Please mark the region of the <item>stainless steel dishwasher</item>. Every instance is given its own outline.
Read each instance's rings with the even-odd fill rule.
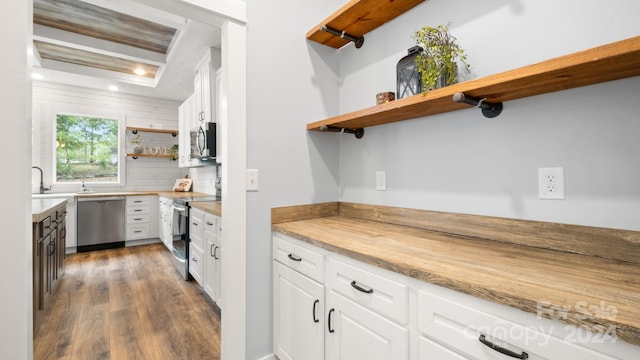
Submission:
[[[77,251],[81,252],[120,247],[124,247],[125,241],[125,197],[100,197],[98,198],[78,198],[77,209]]]

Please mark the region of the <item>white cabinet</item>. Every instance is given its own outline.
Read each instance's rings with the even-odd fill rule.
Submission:
[[[224,130],[226,126],[227,118],[227,104],[226,91],[223,85],[222,72],[221,68],[216,71],[215,77],[216,103],[216,116],[215,120],[217,128],[216,135],[216,162],[222,164],[226,159],[223,145],[227,143],[225,132]]]
[[[198,123],[195,111],[195,94],[193,94],[179,106],[179,152],[178,163],[179,167],[190,167],[198,165],[196,161],[191,159],[192,148],[195,144],[193,129],[198,127]]]
[[[189,272],[193,277],[201,286],[203,285],[204,265],[203,253],[204,243],[204,223],[203,221],[205,213],[199,209],[191,208],[189,214]]]
[[[281,234],[275,234],[273,245],[274,269],[274,352],[281,359],[347,359],[352,360],[389,359],[408,359],[408,329],[403,324],[407,322],[407,286],[386,278],[382,275],[363,270],[350,263],[331,258],[331,254],[325,256],[320,249],[292,240]]]
[[[194,82],[195,98],[195,116],[198,122],[215,122],[215,102],[216,96],[215,89],[215,78],[216,70],[221,66],[221,53],[219,49],[210,48],[196,66]]]
[[[204,213],[204,240],[205,244],[204,253],[204,273],[203,286],[205,291],[214,302],[222,309],[221,299],[222,295],[221,282],[222,243],[221,240],[221,218],[211,213]]]
[[[162,241],[170,252],[173,248],[172,227],[172,217],[173,213],[172,204],[172,200],[164,197],[158,197],[159,207],[159,214],[158,218],[159,224],[159,236]]]
[[[325,275],[320,270],[324,269],[324,256],[314,251],[275,236],[273,246],[274,259],[273,280],[273,294],[274,298],[273,307],[273,346],[275,355],[281,360],[293,360],[297,359],[316,360],[324,360],[324,341],[325,323],[324,286],[320,283]]]
[[[326,359],[339,360],[397,360],[408,359],[408,329],[401,326],[370,310],[365,307],[338,294],[334,291],[329,291],[327,295],[327,305],[328,313],[327,318]]]
[[[330,359],[395,360],[408,359],[408,330],[406,326],[408,319],[408,285],[397,282],[378,272],[364,269],[356,263],[336,259],[328,256],[326,270],[327,302],[328,316],[327,314],[326,358]]]
[[[158,227],[158,209],[157,196],[150,195],[148,196],[128,196],[126,199],[126,235],[125,240],[127,241],[158,238],[159,234]]]
[[[587,343],[599,344],[612,343],[613,339],[607,339],[600,334],[592,333],[587,330],[541,318],[535,315],[481,300],[467,295],[430,286],[426,286],[418,292],[418,359],[423,360],[449,360],[468,359],[487,360],[516,358],[533,360],[548,359],[612,360],[618,357],[612,357],[583,345]],[[626,357],[619,357],[625,359],[639,358],[640,353]]]
[[[640,359],[640,348],[613,337],[617,329],[605,329],[599,334],[557,320],[553,320],[428,283],[351,259],[297,240],[280,233],[273,234],[274,353],[281,359],[348,359],[473,360],[530,359],[633,360]]]

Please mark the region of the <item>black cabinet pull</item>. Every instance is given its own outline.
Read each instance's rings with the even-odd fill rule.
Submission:
[[[336,310],[333,308],[329,310],[328,317],[328,329],[329,333],[334,333],[335,331],[336,330],[332,329],[331,322],[331,314]]]
[[[480,335],[479,340],[481,343],[490,348],[498,352],[511,357],[519,359],[528,359],[528,354],[524,351],[520,354],[517,353],[502,347],[489,341],[490,340],[486,340],[485,335]]]
[[[208,221],[205,223],[209,226],[213,226],[214,224]]]
[[[213,254],[213,256],[215,260],[219,260],[219,257],[217,255],[217,251],[219,247],[217,246],[215,246]]]
[[[299,257],[295,256],[294,255],[290,253],[289,255],[288,253],[288,258],[293,261],[300,262],[303,260]]]
[[[319,299],[316,299],[313,304],[312,315],[314,323],[318,323],[319,321],[316,316],[316,307],[319,303],[320,302]]]
[[[143,218],[135,218],[132,220],[139,221],[143,220]]]
[[[365,293],[369,294],[373,293],[373,289],[366,289],[358,285],[355,280],[351,282],[351,286],[357,290],[362,292]]]

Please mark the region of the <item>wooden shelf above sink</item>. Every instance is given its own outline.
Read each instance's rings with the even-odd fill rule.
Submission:
[[[488,102],[497,103],[589,85],[640,75],[640,36],[637,36],[527,66],[482,78],[471,80],[430,91],[425,95],[420,94],[307,124],[307,130],[356,129],[470,108],[469,105],[453,101],[453,94],[462,93],[469,97],[484,99]]]

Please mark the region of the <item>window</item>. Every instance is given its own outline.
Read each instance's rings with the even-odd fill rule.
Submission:
[[[116,184],[120,182],[119,149],[119,121],[115,119],[63,114],[56,115],[55,174],[57,183],[70,183],[87,182]]]

